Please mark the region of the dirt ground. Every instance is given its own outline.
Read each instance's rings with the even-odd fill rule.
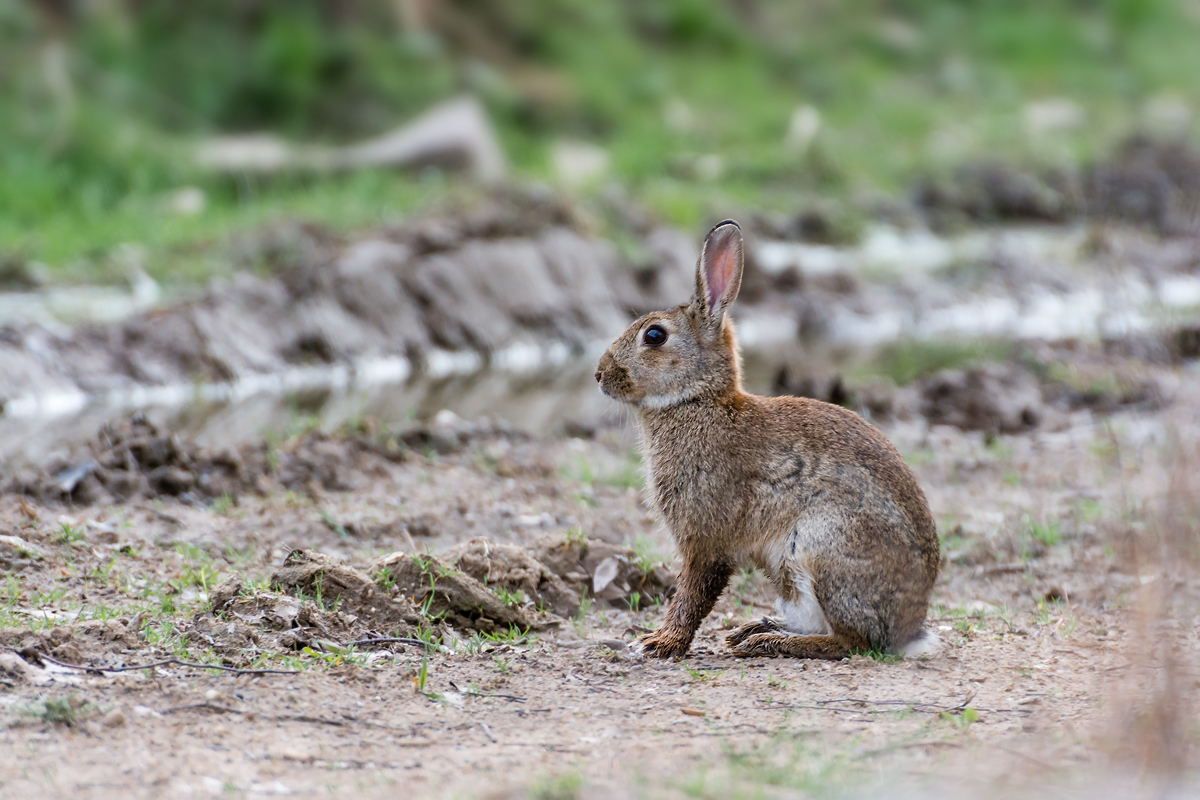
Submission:
[[[358,797],[690,797],[916,794],[1135,796],[1196,789],[1200,640],[1192,623],[1200,608],[1196,567],[1200,496],[1200,376],[1194,368],[1162,366],[1172,390],[1169,402],[1098,415],[1087,409],[1067,410],[1022,433],[990,435],[912,418],[883,425],[917,472],[938,521],[945,561],[927,624],[943,640],[941,652],[921,660],[861,655],[838,662],[732,658],[722,645],[726,629],[771,611],[771,596],[759,574],[737,575],[683,662],[644,660],[629,645],[661,619],[663,596],[654,581],[670,575],[671,545],[642,491],[633,435],[618,423],[574,438],[538,439],[446,417],[409,440],[370,430],[331,436],[308,434],[231,457],[187,451],[164,459],[155,478],[96,457],[108,481],[82,502],[12,491],[0,497],[0,644],[0,795],[119,797],[352,795]],[[337,591],[293,578],[302,548],[326,555],[323,574],[340,576]],[[503,601],[492,617],[452,598],[485,586]],[[173,659],[274,673],[247,674],[170,664],[123,672],[114,668]],[[526,545],[541,561],[503,563],[506,543]],[[409,642],[351,645],[350,640],[397,635]],[[480,537],[491,543],[465,552],[450,548]],[[145,430],[139,448],[163,441]],[[415,564],[417,585],[400,577]]]

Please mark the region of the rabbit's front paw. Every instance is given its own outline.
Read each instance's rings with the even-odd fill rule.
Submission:
[[[686,655],[690,642],[690,637],[681,635],[667,627],[641,637],[636,646],[639,653],[649,657],[664,658],[678,658]]]

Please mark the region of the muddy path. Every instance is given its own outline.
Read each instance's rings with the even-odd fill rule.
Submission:
[[[917,416],[884,426],[917,472],[937,518],[945,559],[929,620],[944,649],[926,660],[859,657],[834,663],[729,658],[721,641],[727,629],[772,608],[762,577],[747,572],[734,580],[683,663],[642,660],[628,646],[661,617],[663,595],[645,576],[672,567],[670,542],[646,505],[630,431],[617,424],[585,437],[534,437],[446,417],[406,444],[365,448],[361,437],[303,434],[277,445],[276,470],[248,476],[251,488],[212,495],[164,492],[149,483],[117,504],[10,493],[0,498],[0,554],[7,574],[0,679],[0,782],[6,793],[135,797],[198,795],[513,796],[790,796],[792,792],[859,793],[932,785],[980,796],[1081,791],[1122,797],[1163,773],[1186,781],[1194,768],[1197,671],[1195,527],[1200,428],[1197,376],[1186,368],[1161,366],[1178,387],[1171,403],[1099,414],[1081,407],[1022,433],[965,430]],[[434,600],[481,587],[519,618],[519,626],[426,604],[425,580],[432,580]],[[243,669],[298,670],[295,674],[236,674],[173,664],[121,673],[104,670],[172,658]],[[338,483],[322,483],[319,471],[288,485],[288,468],[335,464]],[[321,558],[329,583],[304,583],[308,558]],[[373,645],[360,640],[381,635],[409,640]],[[87,673],[53,661],[95,667]]]

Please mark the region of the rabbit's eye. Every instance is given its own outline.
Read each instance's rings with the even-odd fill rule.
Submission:
[[[651,347],[658,347],[662,345],[668,340],[668,332],[661,325],[652,325],[646,329],[643,335],[643,343]]]

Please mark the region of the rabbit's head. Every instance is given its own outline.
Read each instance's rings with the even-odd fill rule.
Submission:
[[[601,359],[595,377],[602,391],[611,398],[642,408],[665,408],[698,398],[721,396],[740,387],[739,357],[732,323],[726,319],[726,311],[738,294],[743,270],[743,243],[740,229],[736,221],[728,220],[715,226],[706,237],[697,267],[695,295],[689,304],[648,314],[634,322],[610,347]]]

